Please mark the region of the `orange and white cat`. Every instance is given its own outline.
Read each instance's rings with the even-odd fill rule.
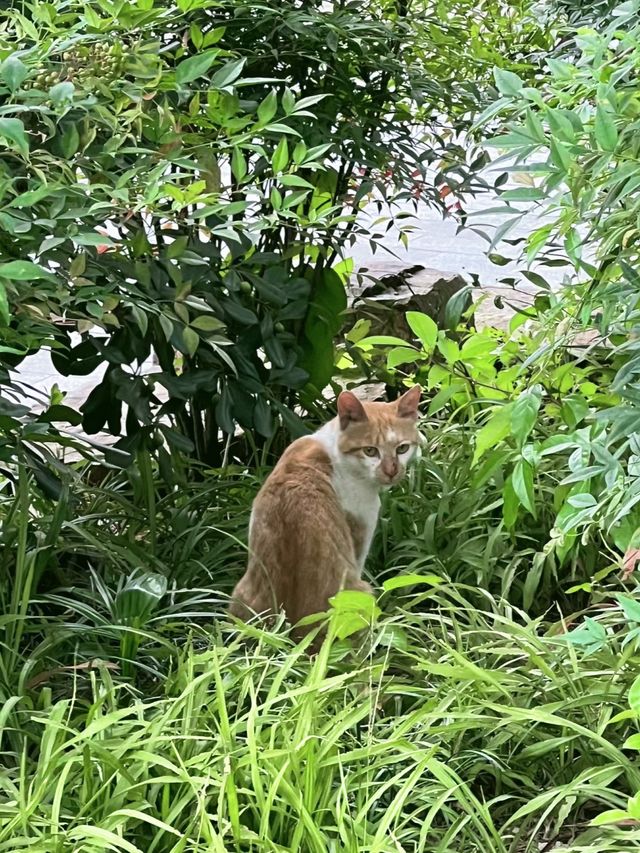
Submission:
[[[401,480],[420,442],[417,426],[420,387],[414,386],[394,403],[362,402],[351,392],[341,392],[337,402],[338,415],[311,436],[298,439],[288,447],[257,495],[252,508],[249,530],[249,556],[247,570],[232,594],[231,613],[243,619],[283,611],[292,624],[306,616],[325,611],[330,597],[345,588],[372,592],[370,585],[362,579],[362,572],[376,527],[380,506],[379,492]]]

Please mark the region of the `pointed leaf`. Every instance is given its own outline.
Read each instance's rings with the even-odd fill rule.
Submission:
[[[190,82],[207,73],[210,68],[219,54],[219,49],[212,49],[183,60],[176,68],[176,80],[178,84],[185,84]]]
[[[231,168],[234,178],[240,183],[247,174],[247,166],[245,157],[240,148],[234,146],[231,159]]]
[[[0,66],[0,76],[7,85],[12,93],[19,89],[22,83],[28,75],[28,69],[20,59],[14,55],[10,55]]]
[[[594,129],[597,142],[603,150],[611,152],[615,150],[618,138],[618,133],[613,119],[601,103],[597,105]]]
[[[3,117],[0,120],[0,138],[6,141],[11,148],[18,150],[25,158],[29,156],[29,144],[23,123],[20,119]]]
[[[0,282],[0,320],[3,326],[8,326],[10,322],[10,313],[7,295],[4,285]]]
[[[512,416],[512,431],[520,446],[522,446],[536,423],[537,415],[541,402],[541,396],[542,390],[540,386],[535,386],[523,392],[516,400],[513,407]]]
[[[425,350],[429,351],[434,349],[436,342],[438,330],[436,324],[432,318],[423,313],[410,311],[406,313],[406,317],[408,325],[421,342]]]
[[[494,67],[493,72],[497,88],[502,95],[513,96],[520,94],[523,88],[523,82],[518,75],[510,71]]]
[[[274,173],[279,173],[286,167],[289,161],[289,155],[288,144],[286,138],[282,137],[272,156],[272,166]]]
[[[590,826],[600,826],[613,823],[617,823],[621,821],[628,820],[629,816],[627,812],[619,809],[611,809],[602,813],[590,821]]]
[[[478,432],[476,438],[476,446],[472,464],[475,465],[485,452],[496,445],[507,437],[511,432],[511,405],[505,405],[496,410],[485,424]]]
[[[200,340],[198,333],[194,330],[188,327],[185,327],[182,332],[182,339],[187,352],[190,356],[194,355],[198,348]]]
[[[52,274],[40,266],[30,261],[24,260],[16,260],[0,264],[0,277],[6,278],[10,280],[30,281],[45,278],[51,278]]]
[[[383,582],[383,588],[386,592],[397,589],[401,589],[410,586],[425,584],[433,586],[444,583],[444,579],[436,575],[430,574],[425,575],[413,573],[406,573],[390,578]]]
[[[220,70],[215,73],[211,81],[212,88],[223,88],[227,86],[238,78],[244,66],[246,59],[244,58],[226,63]]]
[[[277,95],[275,89],[272,89],[258,106],[257,113],[259,121],[264,124],[268,124],[275,115],[277,110]]]
[[[512,483],[514,492],[524,507],[535,517],[536,513],[535,508],[533,484],[533,469],[529,462],[523,459],[517,462],[512,475]]]

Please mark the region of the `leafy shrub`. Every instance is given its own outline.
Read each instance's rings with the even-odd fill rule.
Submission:
[[[604,17],[601,31],[586,27],[572,32],[557,56],[548,60],[548,72],[534,88],[511,73],[495,72],[503,97],[485,116],[489,123],[499,110],[508,120],[506,127],[489,144],[516,161],[523,186],[503,191],[501,197],[513,214],[495,237],[498,242],[520,218],[519,202],[538,201],[545,214],[545,223],[522,241],[522,264],[565,265],[568,282],[557,292],[551,290],[540,272],[523,272],[539,289],[534,305],[538,324],[537,348],[527,355],[528,376],[534,381],[560,368],[566,378],[559,390],[579,415],[582,426],[564,448],[557,444],[570,492],[554,526],[564,534],[581,537],[582,543],[602,537],[605,548],[626,552],[629,572],[634,568],[639,524],[637,469],[639,441],[636,390],[638,277],[635,271],[638,261],[636,240],[638,160],[635,145],[638,50],[638,3],[625,3]],[[576,398],[573,377],[580,377],[580,391],[590,390],[582,400]]]
[[[84,374],[105,365],[104,377],[82,407],[82,427],[88,435],[107,428],[126,452],[155,451],[167,482],[175,481],[183,452],[213,465],[268,445],[281,419],[294,436],[305,430],[293,407],[301,400],[308,408],[332,376],[333,338],[340,325],[349,268],[339,259],[360,229],[355,216],[366,200],[376,197],[381,210],[410,199],[441,205],[439,190],[445,181],[462,191],[480,184],[474,178],[485,157],[471,157],[448,128],[464,131],[494,57],[499,56],[506,22],[517,66],[527,70],[519,44],[542,31],[523,11],[492,6],[469,35],[463,67],[457,42],[471,5],[465,0],[445,12],[438,4],[424,3],[425,22],[394,3],[335,5],[283,3],[276,7],[209,2],[115,6],[97,1],[48,8],[35,4],[9,10],[0,45],[2,175],[0,307],[6,365],[16,365],[27,353],[51,346],[55,367],[63,374]],[[50,419],[77,421],[77,414],[59,407]],[[387,223],[405,231],[407,219],[391,213]],[[74,345],[58,317],[81,333]],[[153,354],[159,365],[147,373],[140,368]]]
[[[616,167],[635,150],[625,125],[633,110],[634,18],[623,10],[613,31],[584,34],[582,58],[557,78],[536,81],[537,53],[551,41],[523,4],[366,4],[262,6],[145,0],[137,4],[36,4],[11,11],[1,50],[0,167],[2,171],[0,302],[6,368],[46,344],[63,372],[83,372],[106,362],[106,377],[82,409],[83,427],[127,433],[120,446],[136,457],[127,471],[89,486],[76,466],[50,481],[58,424],[77,420],[54,392],[42,415],[21,409],[5,368],[0,425],[9,480],[2,482],[0,695],[3,699],[0,849],[49,853],[114,849],[136,853],[219,850],[523,853],[555,848],[568,853],[618,853],[639,849],[637,655],[640,615],[635,585],[637,447],[634,398],[635,244],[617,225],[633,228],[633,189],[615,184]],[[422,383],[427,396],[424,457],[402,489],[386,501],[370,564],[381,594],[369,611],[378,620],[362,641],[336,639],[312,659],[281,630],[228,622],[225,597],[243,566],[248,508],[260,480],[232,459],[266,461],[281,417],[293,433],[334,371],[333,333],[338,328],[349,264],[340,260],[359,227],[353,211],[372,193],[384,201],[472,186],[484,155],[456,173],[464,133],[493,63],[503,97],[489,114],[525,112],[516,155],[544,154],[532,188],[504,191],[506,205],[560,191],[556,219],[526,241],[530,257],[556,263],[558,241],[581,278],[558,296],[527,270],[543,289],[533,309],[515,318],[509,332],[470,332],[460,324],[460,300],[449,303],[444,330],[420,314],[409,315],[412,341],[370,338],[364,323],[349,332],[339,355],[339,379]],[[331,619],[338,638],[353,631],[351,603],[335,599]],[[573,330],[595,323],[603,339],[575,359]],[[177,485],[189,452],[226,470],[198,467],[199,481]],[[580,252],[584,216],[597,236],[597,262]],[[415,147],[408,133],[416,120],[426,123],[427,146]],[[83,340],[75,347],[54,317],[74,322]],[[626,592],[611,577],[624,554]],[[160,363],[149,376],[140,367],[152,352]],[[583,188],[578,167],[592,171],[593,185]]]
[[[397,543],[386,558],[394,566],[436,565],[456,580],[497,591],[531,612],[543,612],[562,597],[562,591],[591,592],[620,565],[624,554],[634,545],[635,525],[627,510],[633,498],[619,461],[600,452],[603,428],[598,419],[620,401],[610,387],[616,370],[608,352],[579,365],[561,347],[542,360],[538,356],[546,346],[546,332],[522,325],[533,312],[514,317],[509,334],[488,328],[471,333],[462,326],[452,333],[441,329],[426,315],[409,311],[407,318],[414,340],[366,335],[367,323],[360,323],[348,334],[340,365],[344,377],[357,381],[364,369],[370,379],[384,375],[386,382],[399,384],[407,375],[424,386],[427,400],[427,464],[404,498],[391,501],[389,539]],[[592,454],[598,465],[588,462]],[[448,315],[455,316],[453,303]]]

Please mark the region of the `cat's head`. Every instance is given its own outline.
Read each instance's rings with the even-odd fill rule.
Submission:
[[[397,400],[391,403],[361,401],[351,392],[345,391],[340,394],[337,401],[339,429],[337,448],[351,473],[368,480],[379,487],[390,487],[404,477],[408,465],[416,453],[420,440],[417,424],[419,415],[420,387],[416,385]]]

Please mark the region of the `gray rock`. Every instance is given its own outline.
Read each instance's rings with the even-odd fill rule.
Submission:
[[[468,283],[462,275],[444,273],[417,265],[409,268],[402,264],[387,262],[368,268],[365,279],[360,271],[361,284],[352,286],[350,295],[351,309],[354,319],[367,319],[372,322],[369,334],[397,336],[407,340],[413,337],[405,318],[406,311],[416,311],[427,314],[435,321],[439,328],[445,328],[445,309],[450,298],[468,288]],[[462,299],[462,310],[466,310],[472,303],[472,296],[468,291]]]

